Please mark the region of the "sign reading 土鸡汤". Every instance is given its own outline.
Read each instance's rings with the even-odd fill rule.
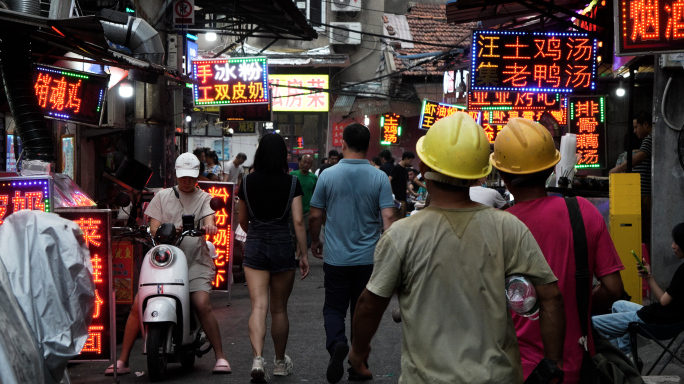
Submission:
[[[278,74],[276,75],[269,75],[269,82],[271,86],[273,111],[323,112],[329,111],[329,95],[326,91],[329,87],[329,75],[290,75]]]
[[[436,101],[424,100],[422,105],[419,128],[425,130],[429,129],[437,121],[443,118],[451,115],[457,112],[467,112],[479,125],[481,117],[481,111],[466,111],[465,107],[460,105],[456,105],[437,102]]]
[[[478,30],[473,32],[470,91],[506,91],[556,93],[571,93],[577,91],[591,91],[595,89],[597,40],[589,37],[587,33],[571,32],[523,32],[488,30]]]
[[[585,97],[571,97],[569,101],[569,114],[568,118],[569,132],[576,134],[578,161],[575,168],[602,168],[606,167],[606,148],[605,139],[606,133],[605,110],[605,96],[587,96]]]
[[[480,91],[468,92],[467,106],[469,111],[480,110],[560,110],[562,105],[565,101],[565,97],[560,94],[539,93],[531,92],[520,92],[500,91],[494,92]]]
[[[212,105],[241,104],[268,104],[270,100],[268,84],[268,74],[267,59],[263,57],[240,58],[207,60],[192,60],[192,77],[197,81],[193,86],[193,98],[195,105],[207,106]]]
[[[615,48],[617,56],[628,55],[636,55],[669,52],[680,52],[684,50],[684,0],[615,0],[614,5],[614,11],[617,18],[615,25]]]
[[[397,114],[393,113],[389,113],[381,116],[380,127],[381,125],[381,145],[395,145],[399,144],[399,139],[401,135],[401,116]]]

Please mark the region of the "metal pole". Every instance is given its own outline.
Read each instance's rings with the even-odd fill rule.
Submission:
[[[634,64],[629,67],[630,74],[629,79],[628,106],[628,128],[627,132],[628,136],[628,148],[625,149],[627,153],[626,158],[626,172],[631,174],[632,170],[632,134],[633,129],[634,109],[633,103],[634,99],[634,94],[636,70],[636,66]]]

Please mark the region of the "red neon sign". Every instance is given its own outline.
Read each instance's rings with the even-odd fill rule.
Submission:
[[[467,106],[470,111],[483,110],[559,110],[564,102],[564,98],[559,94],[538,93],[530,92],[509,92],[501,91],[495,92],[476,91],[468,93]]]
[[[562,108],[561,110],[555,111],[516,110],[511,110],[507,111],[501,110],[483,111],[482,123],[481,125],[487,134],[489,142],[493,143],[499,131],[501,131],[511,118],[520,117],[535,121],[539,121],[543,113],[546,112],[550,113],[558,122],[561,126],[567,124],[567,108]]]
[[[0,225],[2,225],[4,218],[15,212],[26,209],[47,212],[51,212],[50,201],[50,189],[51,191],[50,181],[46,178],[37,179],[23,178],[15,178],[13,179],[6,179],[0,180]]]
[[[58,119],[75,121],[93,125],[99,125],[105,99],[105,93],[108,87],[108,76],[102,76],[89,73],[48,66],[40,65],[35,68],[34,90],[40,106],[46,116]]]
[[[398,144],[401,133],[401,125],[400,127],[401,116],[392,112],[391,114],[386,114],[381,117],[381,145],[391,145]]]
[[[661,52],[678,52],[684,49],[684,0],[621,0],[616,2],[615,9],[619,21],[616,25],[616,55],[630,55],[649,54]]]
[[[251,57],[242,58],[211,60],[192,60],[193,77],[199,82],[193,85],[194,104],[199,105],[222,105],[243,103],[248,104],[269,104],[268,74],[266,58]]]
[[[92,321],[89,330],[88,338],[79,356],[74,360],[109,360],[111,356],[111,338],[113,329],[111,311],[112,285],[111,276],[109,222],[110,212],[106,210],[75,211],[59,211],[58,214],[62,217],[73,221],[78,224],[82,231],[84,240],[90,250],[93,280],[95,287],[95,304]]]
[[[434,123],[443,118],[451,115],[457,112],[466,112],[479,124],[481,120],[481,113],[478,111],[466,111],[465,106],[447,104],[428,100],[424,100],[422,106],[419,129],[428,130]]]
[[[217,234],[212,236],[207,235],[205,240],[213,242],[216,251],[217,257],[214,261],[216,268],[216,273],[212,285],[214,290],[229,290],[229,276],[231,272],[232,262],[232,246],[234,235],[232,226],[233,216],[233,198],[232,193],[234,184],[230,183],[199,182],[200,188],[214,197],[221,197],[227,206],[214,214],[218,230]]]
[[[570,132],[576,134],[577,144],[578,162],[575,168],[600,168],[605,167],[606,150],[605,145],[605,131],[606,127],[604,105],[605,107],[605,98],[602,96],[591,96],[587,97],[577,97],[570,98],[570,113],[569,124]]]

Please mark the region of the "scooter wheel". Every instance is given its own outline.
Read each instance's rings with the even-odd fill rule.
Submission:
[[[181,360],[181,365],[184,369],[189,370],[190,370],[194,367],[195,361],[195,355],[196,354],[192,353],[187,355]]]
[[[156,324],[150,324],[148,328],[147,343],[146,347],[147,355],[147,365],[150,381],[154,382],[161,381],[164,377],[168,361],[168,357],[165,352],[166,348],[167,333],[169,330],[169,324],[158,323]]]

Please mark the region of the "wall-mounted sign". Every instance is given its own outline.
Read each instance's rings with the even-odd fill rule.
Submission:
[[[567,32],[521,32],[490,30],[479,30],[473,32],[471,77],[470,86],[471,91],[510,91],[525,92],[570,93],[577,91],[591,91],[595,89],[597,40],[589,37],[587,33]]]
[[[109,76],[103,76],[90,73],[42,65],[38,65],[35,69],[34,76],[34,90],[43,113],[47,117],[93,125],[100,125],[106,93],[109,81]]]
[[[273,111],[321,112],[327,112],[329,109],[329,93],[321,91],[316,91],[316,89],[323,89],[327,90],[329,87],[329,75],[278,75],[269,75],[269,83],[271,84]]]
[[[75,178],[76,161],[75,150],[75,135],[61,135],[61,146],[60,169],[61,173],[68,175],[73,181]]]
[[[301,149],[296,148],[292,150],[292,154],[299,155],[304,155],[306,154],[313,155],[318,153],[318,149],[310,148],[299,148]]]
[[[83,232],[83,238],[90,251],[93,280],[95,287],[95,304],[92,322],[88,329],[89,333],[88,338],[81,352],[74,360],[109,360],[113,357],[112,350],[114,346],[115,326],[114,304],[112,300],[113,289],[110,228],[110,218],[111,210],[61,210],[57,212],[61,217],[76,222]]]
[[[559,94],[538,93],[530,92],[507,92],[503,91],[495,92],[476,91],[468,93],[467,106],[469,110],[561,110],[561,104],[566,100]]]
[[[186,39],[186,51],[184,67],[184,73],[187,74],[191,71],[191,64],[193,60],[195,60],[198,54],[198,44],[190,39]]]
[[[381,145],[395,145],[399,144],[399,138],[401,135],[402,126],[401,128],[401,116],[397,114],[392,113],[382,115],[380,120],[381,132]]]
[[[638,55],[668,52],[680,52],[684,50],[684,2],[680,0],[616,0],[614,4],[614,10],[617,20],[615,24],[615,51],[616,56],[629,55]]]
[[[230,277],[232,272],[232,252],[234,235],[233,220],[233,204],[234,200],[233,191],[235,183],[213,182],[207,182],[201,181],[199,184],[200,188],[214,197],[219,197],[223,199],[226,204],[226,207],[215,213],[215,219],[218,230],[217,234],[212,236],[207,235],[205,240],[210,241],[214,244],[217,256],[214,262],[216,269],[216,274],[212,283],[213,290],[230,291],[231,285]]]
[[[267,59],[262,57],[249,57],[245,58],[219,59],[213,60],[195,60],[191,62],[192,72],[192,77],[198,81],[193,86],[193,96],[195,105],[255,104],[269,104],[268,74]]]
[[[606,150],[605,139],[606,133],[605,110],[605,96],[588,96],[586,97],[571,97],[569,101],[569,115],[568,120],[569,132],[577,135],[577,151],[579,159],[576,168],[580,169],[585,168],[604,168],[606,165]]]
[[[3,222],[4,218],[15,212],[26,209],[33,210],[39,210],[45,212],[52,212],[52,179],[48,177],[19,177],[15,178],[4,178],[0,179],[0,226]]]
[[[135,253],[135,248],[137,245],[129,241],[118,241],[113,243],[112,250],[113,257],[112,270],[116,304],[133,304],[134,290],[133,286],[134,278],[134,274],[133,257]]]
[[[342,123],[335,123],[334,125],[333,123],[332,136],[332,146],[337,147],[341,147],[342,145],[344,128],[346,127],[346,124]]]
[[[424,100],[422,105],[419,129],[428,130],[436,121],[460,111],[463,112],[467,112],[479,125],[481,120],[481,113],[478,111],[467,111],[465,106],[442,103],[434,101]]]
[[[221,121],[272,121],[271,104],[237,104],[235,105],[226,105],[220,107],[219,116]]]

